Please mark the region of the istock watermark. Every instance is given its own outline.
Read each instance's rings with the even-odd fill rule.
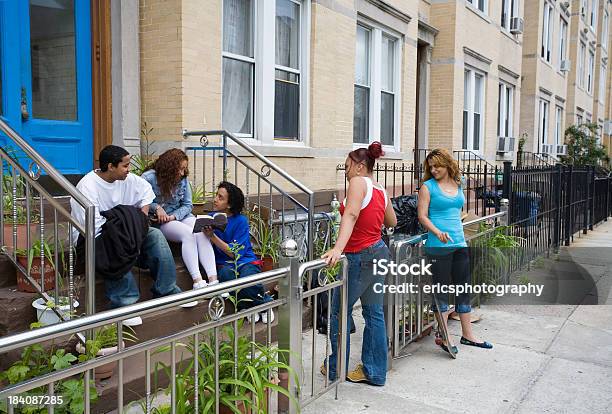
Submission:
[[[430,268],[433,263],[426,263],[426,259],[421,259],[419,263],[408,264],[404,263],[398,264],[392,261],[385,259],[379,260],[373,259],[374,271],[374,275],[378,276],[397,275],[404,276],[408,275],[421,276],[425,275],[432,276]]]
[[[491,285],[493,284],[458,284],[454,285],[434,284],[417,284],[413,283],[393,284],[387,284],[379,282],[373,285],[373,289],[375,293],[383,293],[416,294],[420,291],[425,294],[449,294],[453,295],[470,294],[481,294],[494,295],[499,297],[507,295],[515,295],[519,296],[528,295],[532,295],[538,297],[542,295],[544,286],[530,283],[517,285],[509,284]]]

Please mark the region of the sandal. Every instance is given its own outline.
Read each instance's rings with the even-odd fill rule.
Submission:
[[[444,351],[450,354],[451,354],[451,356],[455,355],[458,353],[458,349],[457,347],[453,345],[450,351],[446,344],[445,345],[441,337],[436,337],[435,341],[436,345],[440,346]],[[452,349],[452,353],[451,351]]]
[[[466,345],[473,346],[485,349],[492,349],[493,345],[485,341],[479,343],[469,340],[462,336],[460,340],[460,344]]]

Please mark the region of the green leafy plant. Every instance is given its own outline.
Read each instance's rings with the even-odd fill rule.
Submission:
[[[35,344],[25,347],[20,358],[8,369],[0,374],[0,382],[6,382],[10,385],[15,384],[53,372],[60,371],[69,367],[77,361],[76,357],[62,348],[56,349],[53,342],[47,350],[41,344]],[[75,377],[54,383],[54,394],[62,397],[62,403],[54,407],[54,412],[60,414],[80,414],[84,412],[84,399],[85,391],[83,373]],[[47,406],[39,406],[19,407],[14,410],[15,413],[26,414],[42,414],[47,413]],[[19,395],[23,396],[36,396],[48,393],[48,388],[44,386],[35,388]],[[90,386],[90,402],[95,402],[98,396],[93,382]],[[0,412],[7,413],[6,401],[1,401],[0,406]],[[30,328],[38,328],[40,324],[32,324]]]
[[[135,174],[140,176],[148,169],[152,166],[155,153],[153,149],[154,142],[151,142],[149,137],[153,130],[153,128],[149,128],[145,120],[142,125],[140,143],[140,154],[132,155],[131,160],[131,166],[130,171]]]
[[[106,325],[94,331],[93,338],[86,341],[85,348],[85,352],[79,356],[79,362],[83,362],[96,357],[102,348],[111,348],[118,345],[118,336],[117,327],[114,323],[109,325]],[[123,340],[127,342],[135,342],[137,339],[133,328],[123,325]]]
[[[479,233],[481,236],[477,237],[472,241],[470,246],[474,255],[473,260],[474,264],[473,271],[475,283],[483,283],[494,284],[498,283],[499,276],[503,276],[507,275],[511,263],[515,256],[520,253],[520,238],[512,235],[510,226],[503,226],[493,227],[482,222],[479,227]]]
[[[251,234],[254,240],[254,244],[253,249],[256,254],[263,259],[265,257],[270,257],[275,264],[278,263],[280,251],[281,237],[278,231],[262,218],[258,211],[250,211],[247,214],[251,227]]]
[[[242,327],[243,321],[237,321],[237,331],[227,324],[222,330],[221,339],[217,338],[219,359],[215,359],[215,337],[213,333],[209,333],[196,350],[194,341],[177,344],[189,356],[180,358],[183,362],[175,375],[176,397],[176,412],[180,414],[190,414],[195,412],[192,402],[197,392],[200,413],[214,412],[215,397],[218,393],[220,403],[236,413],[242,413],[241,408],[245,407],[255,413],[262,414],[267,413],[267,397],[269,392],[275,391],[289,398],[294,405],[298,403],[287,390],[279,385],[279,374],[284,371],[298,384],[297,374],[286,362],[288,351],[281,350],[274,346],[265,346],[249,340],[246,336],[236,336]],[[162,362],[157,362],[153,383],[158,384],[158,372],[164,372],[169,379],[171,373],[171,367]],[[197,355],[198,371],[198,387],[195,386],[195,359],[190,355]],[[157,408],[157,413],[166,413],[169,408],[166,404]],[[218,390],[215,385],[215,370],[218,366],[219,373]],[[156,353],[170,351],[170,346],[157,349]],[[169,389],[165,389],[164,393],[169,393]]]
[[[610,160],[605,147],[601,145],[598,141],[599,126],[593,122],[580,125],[573,125],[566,129],[565,134],[565,142],[567,146],[567,155],[560,157],[563,164],[576,166],[597,165],[601,163],[609,164]]]

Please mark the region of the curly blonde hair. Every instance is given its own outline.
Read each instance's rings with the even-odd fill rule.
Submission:
[[[431,171],[432,166],[446,167],[449,175],[458,185],[461,185],[461,174],[458,163],[446,149],[441,148],[437,148],[430,151],[423,162],[424,176],[424,182],[432,178]]]

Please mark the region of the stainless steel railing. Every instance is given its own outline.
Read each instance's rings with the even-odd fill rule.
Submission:
[[[64,294],[70,307],[68,314],[74,314],[73,305],[78,289],[75,271],[75,257],[70,238],[73,229],[83,236],[85,243],[85,258],[84,281],[86,285],[86,313],[91,314],[95,313],[94,206],[60,173],[41,156],[15,131],[5,122],[0,119],[0,131],[10,140],[8,146],[0,148],[0,179],[2,184],[0,188],[0,226],[3,230],[0,234],[0,245],[4,254],[10,258],[24,279],[26,284],[42,296],[44,302],[53,301],[57,304],[61,303]],[[66,204],[49,194],[37,180],[43,173],[47,176],[81,206],[85,211],[85,224],[78,223],[71,216]],[[50,309],[61,319],[66,317],[65,313],[59,312],[55,306]],[[51,276],[45,280],[45,273]]]
[[[416,292],[399,292],[386,294],[386,319],[388,335],[391,339],[391,354],[393,358],[402,358],[405,347],[427,333],[433,328],[435,321],[430,299],[419,288]],[[404,263],[408,264],[417,263],[426,256],[423,250],[423,243],[427,238],[427,233],[418,235],[405,237],[394,235],[390,241],[391,259],[398,264]],[[477,232],[466,235],[466,241],[470,247],[487,244],[482,242],[492,236],[507,215],[507,206],[504,202],[503,211],[462,223],[464,228],[485,223],[493,224]],[[417,287],[429,282],[426,277],[419,275],[402,275],[398,273],[392,276],[392,282],[395,286],[410,285]],[[512,267],[486,268],[494,273],[490,283],[503,277]],[[476,255],[473,267],[477,268],[486,258],[482,255]],[[473,298],[479,305],[480,296]]]
[[[222,405],[231,406],[240,402],[258,412],[282,412],[295,413],[319,396],[337,387],[345,379],[342,374],[333,382],[327,378],[315,382],[315,370],[310,370],[310,381],[305,381],[307,368],[316,366],[330,354],[328,345],[323,355],[315,347],[303,347],[304,335],[301,328],[306,298],[339,290],[341,303],[338,364],[337,373],[345,370],[346,319],[347,315],[346,258],[342,258],[341,278],[304,294],[300,281],[307,272],[316,271],[326,265],[322,260],[301,263],[297,257],[297,244],[289,241],[283,245],[283,267],[274,270],[195,290],[134,304],[0,339],[0,355],[45,341],[60,342],[66,337],[112,324],[117,328],[117,351],[109,355],[94,358],[0,388],[0,405],[26,393],[61,398],[64,402],[71,397],[64,387],[71,380],[71,387],[78,385],[83,391],[83,412],[97,411],[98,396],[94,389],[100,384],[91,378],[95,370],[109,363],[117,362],[117,387],[107,404],[121,413],[130,405],[139,404],[147,414],[156,410],[171,412],[189,407],[195,412],[219,412]],[[206,315],[201,322],[193,326],[162,333],[153,339],[125,346],[122,320],[136,316],[147,316],[188,302],[209,299]],[[226,313],[222,295],[257,284],[276,283],[280,285],[279,299],[232,313]],[[134,377],[135,369],[145,377],[140,396],[128,396],[127,373]],[[243,323],[246,318],[264,312],[268,315],[266,324]],[[7,405],[9,414],[20,412],[13,406]],[[272,324],[271,315],[274,310],[278,323]],[[278,380],[285,391],[281,393],[274,380]],[[134,362],[144,357],[144,367]],[[278,343],[274,341],[273,329],[277,333]]]
[[[247,210],[259,215],[269,226],[276,217],[280,222],[277,226],[282,241],[292,236],[285,234],[287,216],[299,217],[302,213],[307,215],[306,238],[307,249],[306,260],[312,260],[314,256],[315,222],[314,213],[315,208],[313,191],[297,180],[279,166],[232,134],[224,130],[194,131],[183,130],[183,137],[200,136],[200,146],[189,147],[185,149],[192,159],[191,167],[194,185],[204,196],[205,201],[211,202],[219,179],[231,181],[245,191]]]

